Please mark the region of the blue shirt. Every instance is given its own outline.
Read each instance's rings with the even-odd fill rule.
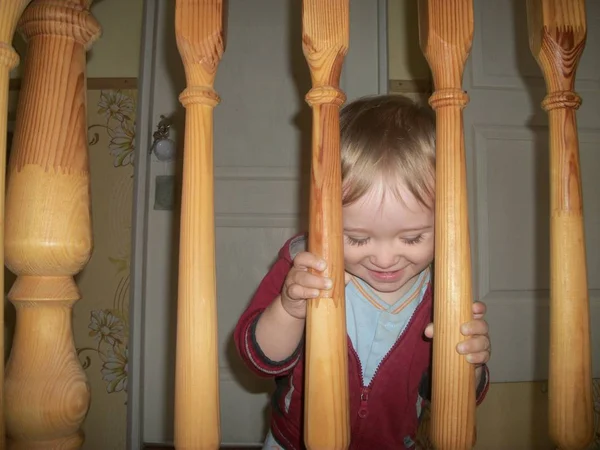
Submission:
[[[409,291],[391,305],[382,300],[370,286],[359,278],[352,277],[352,281],[348,283],[345,290],[346,306],[346,322],[348,334],[361,362],[364,385],[367,386],[371,381],[380,363],[401,335],[424,296],[430,279],[430,270],[429,268],[420,273],[417,279]]]

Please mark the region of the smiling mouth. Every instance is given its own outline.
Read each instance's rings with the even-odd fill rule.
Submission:
[[[370,269],[368,269],[372,276],[377,279],[383,281],[394,281],[401,277],[402,274],[404,269],[400,269],[395,271],[378,271]]]

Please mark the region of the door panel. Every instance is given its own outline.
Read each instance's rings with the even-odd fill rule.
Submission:
[[[549,208],[548,116],[540,105],[546,93],[543,76],[529,49],[526,8],[521,0],[475,1],[475,29],[473,47],[465,72],[464,88],[470,96],[470,102],[464,113],[468,166],[475,296],[487,303],[493,346],[493,357],[490,364],[493,380],[499,382],[524,381],[547,379],[548,370]],[[588,25],[587,44],[577,72],[576,90],[584,99],[577,116],[578,120],[582,174],[593,341],[594,376],[600,376],[600,259],[598,252],[600,241],[600,204],[598,200],[600,160],[600,65],[600,29],[594,25],[600,23],[600,2],[588,0],[586,4]]]
[[[259,380],[240,363],[232,339],[234,325],[286,239],[305,227],[308,207],[307,187],[311,138],[311,111],[304,98],[311,86],[309,71],[301,49],[301,2],[274,0],[230,0],[228,10],[227,47],[217,72],[215,88],[222,100],[214,111],[214,146],[217,280],[220,359],[222,443],[241,444],[260,443],[264,439],[271,381]],[[153,210],[156,176],[179,175],[179,168],[173,163],[157,161],[153,156],[149,166],[147,237],[144,307],[143,368],[143,441],[159,443],[173,441],[173,423],[178,210]],[[161,114],[172,116],[171,138],[182,146],[185,114],[177,98],[186,85],[174,35],[174,2],[158,1],[156,16],[154,55],[152,90],[152,127],[159,123]],[[344,67],[341,86],[349,99],[378,92],[380,71],[379,56],[378,2],[352,0],[350,48]]]

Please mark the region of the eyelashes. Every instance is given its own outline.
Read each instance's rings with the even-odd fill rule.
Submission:
[[[359,239],[353,238],[349,236],[346,236],[346,239],[349,244],[355,246],[362,246],[368,243],[370,239],[370,238]]]
[[[415,245],[423,241],[424,238],[423,235],[420,235],[416,237],[411,239],[403,239],[403,242],[408,245]]]
[[[370,240],[370,238],[365,238],[361,239],[353,238],[349,236],[346,236],[346,240],[350,246],[351,245],[359,247],[367,244]],[[423,241],[424,238],[423,235],[416,236],[418,237],[407,239],[402,239],[402,242],[407,245],[414,245],[418,244]]]

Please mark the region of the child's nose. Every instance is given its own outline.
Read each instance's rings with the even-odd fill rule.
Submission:
[[[387,270],[395,267],[400,259],[400,255],[396,255],[391,252],[382,252],[377,254],[370,257],[371,264],[372,264],[378,268],[383,270]]]

